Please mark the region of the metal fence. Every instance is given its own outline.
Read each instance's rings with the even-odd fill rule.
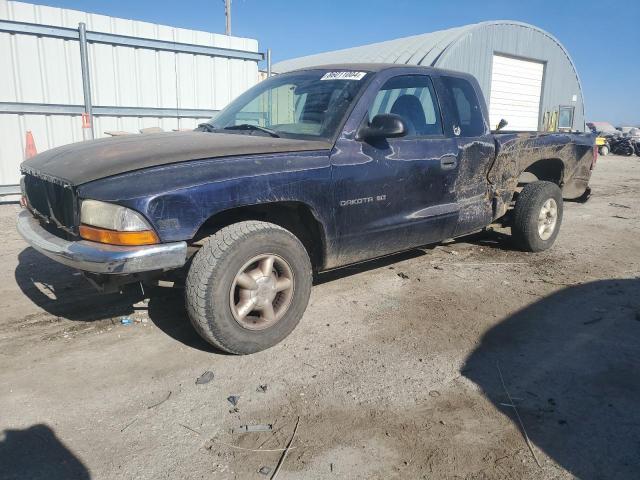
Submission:
[[[63,144],[104,135],[106,130],[135,132],[142,128],[158,126],[166,130],[192,128],[197,123],[212,116],[235,96],[258,82],[258,62],[266,57],[258,51],[256,40],[224,36],[65,10],[0,0],[0,15],[11,19],[0,19],[0,58],[7,58],[10,68],[0,72],[0,196],[18,193],[19,164],[23,159],[26,130],[33,131],[39,151]],[[12,16],[22,18],[32,16],[35,21],[48,17],[67,26],[18,21]],[[112,32],[88,30],[85,21],[76,22],[77,28],[68,27],[72,18],[85,19],[102,29],[116,30]],[[130,32],[136,35],[121,34],[117,30]],[[157,38],[138,36],[139,32]],[[215,46],[224,42],[229,46]]]

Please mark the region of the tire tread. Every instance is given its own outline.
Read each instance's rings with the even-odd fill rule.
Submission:
[[[250,220],[232,224],[223,228],[206,239],[194,257],[187,276],[185,292],[185,301],[189,318],[197,332],[206,340],[219,349],[234,354],[240,354],[247,353],[230,346],[233,342],[226,338],[225,332],[214,321],[210,321],[213,315],[209,303],[209,293],[212,287],[211,282],[215,281],[211,272],[215,272],[219,266],[233,251],[238,242],[244,241],[259,233],[277,231],[285,234],[298,243],[300,248],[306,252],[301,242],[289,231],[275,224],[254,220]],[[309,278],[311,278],[311,267],[307,256]]]
[[[546,181],[537,181],[527,184],[521,191],[517,199],[514,210],[512,226],[512,236],[514,241],[518,247],[525,251],[536,252],[544,250],[550,247],[554,242],[559,232],[561,226],[563,209],[562,200],[562,195],[559,187],[554,183]],[[531,219],[534,215],[536,220],[541,206],[540,202],[549,198],[554,198],[558,206],[558,217],[555,230],[551,237],[547,240],[542,240],[538,235],[536,222]]]

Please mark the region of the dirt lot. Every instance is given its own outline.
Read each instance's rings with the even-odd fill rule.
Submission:
[[[299,428],[278,479],[378,478],[553,479],[638,478],[640,466],[640,158],[601,157],[592,182],[594,195],[587,204],[568,203],[559,240],[552,250],[537,255],[514,251],[503,233],[492,232],[326,275],[317,280],[306,316],[285,343],[253,356],[237,357],[216,353],[198,338],[187,321],[180,292],[163,289],[147,292],[148,302],[136,294],[99,296],[76,274],[27,248],[13,228],[16,205],[0,206],[0,224],[5,237],[0,248],[0,431],[0,478],[149,478],[269,478],[257,472],[262,467],[274,469],[299,417]],[[230,431],[244,424],[273,424],[273,432],[237,434]],[[208,369],[216,375],[210,383],[196,386],[195,380]],[[530,438],[539,467],[524,439],[517,414]],[[240,397],[235,410],[227,399],[232,394]],[[122,325],[122,316],[133,318],[132,326]]]

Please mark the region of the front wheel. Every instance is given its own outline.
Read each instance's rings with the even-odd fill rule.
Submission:
[[[204,339],[216,347],[233,354],[249,354],[269,348],[287,337],[299,322],[307,306],[312,282],[312,271],[309,257],[303,245],[291,232],[274,224],[257,221],[246,221],[227,226],[208,238],[195,256],[188,273],[186,283],[186,304],[190,319],[195,328]]]
[[[609,153],[609,149],[608,145],[603,145],[599,147],[599,155],[603,156],[607,156]]]
[[[517,245],[524,251],[538,252],[550,248],[558,235],[562,220],[563,212],[563,205],[562,192],[556,184],[544,181],[537,181],[525,185],[517,198],[513,214],[512,236]]]

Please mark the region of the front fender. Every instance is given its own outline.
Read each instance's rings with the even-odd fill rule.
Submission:
[[[327,150],[284,154],[208,159],[141,170],[96,181],[79,187],[78,192],[80,197],[112,202],[135,209],[144,215],[154,227],[163,242],[192,239],[201,226],[215,214],[232,208],[276,202],[294,201],[306,204],[315,212],[323,223],[329,221],[331,207],[329,158]]]

